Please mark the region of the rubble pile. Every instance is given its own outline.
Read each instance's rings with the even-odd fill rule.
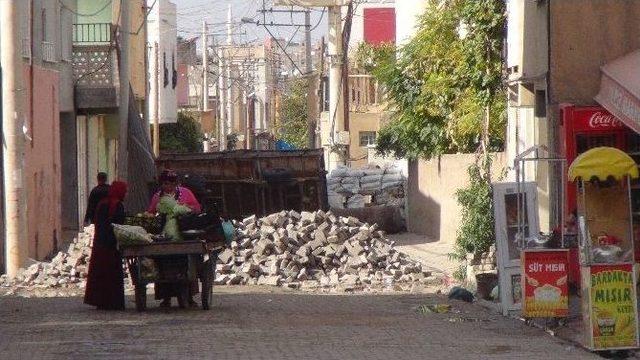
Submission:
[[[54,288],[80,286],[84,286],[84,280],[87,275],[90,253],[91,255],[91,243],[93,236],[93,225],[86,228],[75,238],[66,251],[60,251],[54,256],[50,262],[41,262],[30,260],[31,264],[25,268],[20,270],[16,276],[10,279],[5,275],[0,276],[0,286],[11,287],[31,287]]]
[[[358,169],[343,167],[339,167],[333,170],[327,178],[327,185],[329,204],[332,208],[361,208],[366,206],[385,205],[404,207],[405,201],[405,193],[404,185],[406,180],[400,168],[393,166],[389,166],[382,168],[375,166]]]
[[[384,232],[378,230],[378,226],[364,223],[353,217],[338,217],[330,212],[283,212],[258,219],[254,216],[247,218],[236,224],[237,236],[230,246],[219,255],[216,271],[215,284],[251,284],[281,286],[292,288],[330,288],[338,286],[353,287],[366,287],[370,285],[391,285],[398,283],[427,282],[431,274],[423,270],[422,265],[396,250],[393,242],[385,238]]]
[[[249,217],[240,222],[234,222],[236,229],[234,240],[226,249],[219,254],[216,270],[215,285],[267,285],[307,289],[373,289],[378,285],[383,287],[429,283],[434,280],[429,272],[424,270],[421,264],[396,250],[393,242],[385,238],[385,233],[376,226],[363,223],[354,217],[339,217],[330,212],[309,212],[283,211],[263,218]],[[88,269],[94,227],[88,227],[74,239],[66,251],[61,251],[49,262],[32,261],[12,279],[4,275],[0,277],[0,288],[40,288],[44,289],[83,288]],[[125,286],[131,286],[128,279]]]

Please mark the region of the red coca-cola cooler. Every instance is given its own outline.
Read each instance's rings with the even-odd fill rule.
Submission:
[[[618,148],[628,153],[638,162],[640,158],[640,136],[625,125],[617,118],[602,107],[594,106],[579,107],[574,105],[566,104],[560,107],[561,152],[566,158],[568,166],[580,154],[592,148],[604,146]],[[580,285],[580,271],[577,244],[572,242],[570,254],[570,270],[569,279],[573,284]],[[576,210],[576,183],[569,182],[566,189],[567,217]],[[632,201],[634,212],[640,211],[640,187],[632,192]],[[637,253],[635,259],[640,259]],[[635,241],[639,240],[634,235]],[[636,249],[640,248],[636,243]]]

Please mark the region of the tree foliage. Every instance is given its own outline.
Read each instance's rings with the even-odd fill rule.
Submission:
[[[160,150],[163,152],[178,152],[182,153],[195,152],[203,152],[203,147],[202,142],[204,137],[199,124],[191,113],[185,112],[178,112],[177,123],[160,124]]]
[[[307,93],[309,82],[307,78],[295,78],[289,84],[288,91],[283,95],[281,103],[279,125],[277,130],[278,138],[283,140],[299,149],[307,147],[307,136],[308,132],[307,121],[308,112],[307,97]]]
[[[372,73],[384,84],[393,119],[380,132],[378,140],[378,150],[385,155],[413,158],[431,158],[444,153],[475,152],[482,140],[484,117],[489,113],[489,149],[501,148],[504,140],[505,114],[505,99],[502,81],[502,53],[505,24],[505,1],[485,0],[428,0],[427,9],[420,19],[418,32],[412,40],[398,49],[395,56],[391,55],[388,48],[360,49],[359,60],[373,69]]]
[[[492,192],[490,183],[483,180],[483,167],[490,166],[491,158],[485,158],[484,161],[489,161],[489,164],[473,164],[468,169],[469,181],[469,185],[456,191],[456,195],[458,202],[461,207],[461,223],[456,235],[456,243],[454,247],[454,253],[450,255],[457,260],[465,260],[467,253],[480,254],[488,251],[490,246],[494,243],[495,236],[493,211]]]

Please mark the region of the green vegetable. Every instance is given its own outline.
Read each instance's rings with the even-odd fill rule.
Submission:
[[[178,225],[177,218],[182,215],[185,215],[191,212],[190,208],[186,206],[178,204],[174,197],[170,196],[163,196],[160,200],[158,206],[158,212],[162,214],[166,215],[167,220],[163,230],[164,235],[174,241],[181,241],[182,237]]]

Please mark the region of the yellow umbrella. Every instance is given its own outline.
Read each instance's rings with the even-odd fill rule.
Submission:
[[[638,167],[634,160],[626,153],[618,149],[610,147],[598,147],[589,150],[578,156],[573,162],[569,168],[569,180],[574,181],[579,178],[583,180],[587,181],[595,177],[603,181],[610,177],[620,180],[626,175],[634,179],[640,177]]]

